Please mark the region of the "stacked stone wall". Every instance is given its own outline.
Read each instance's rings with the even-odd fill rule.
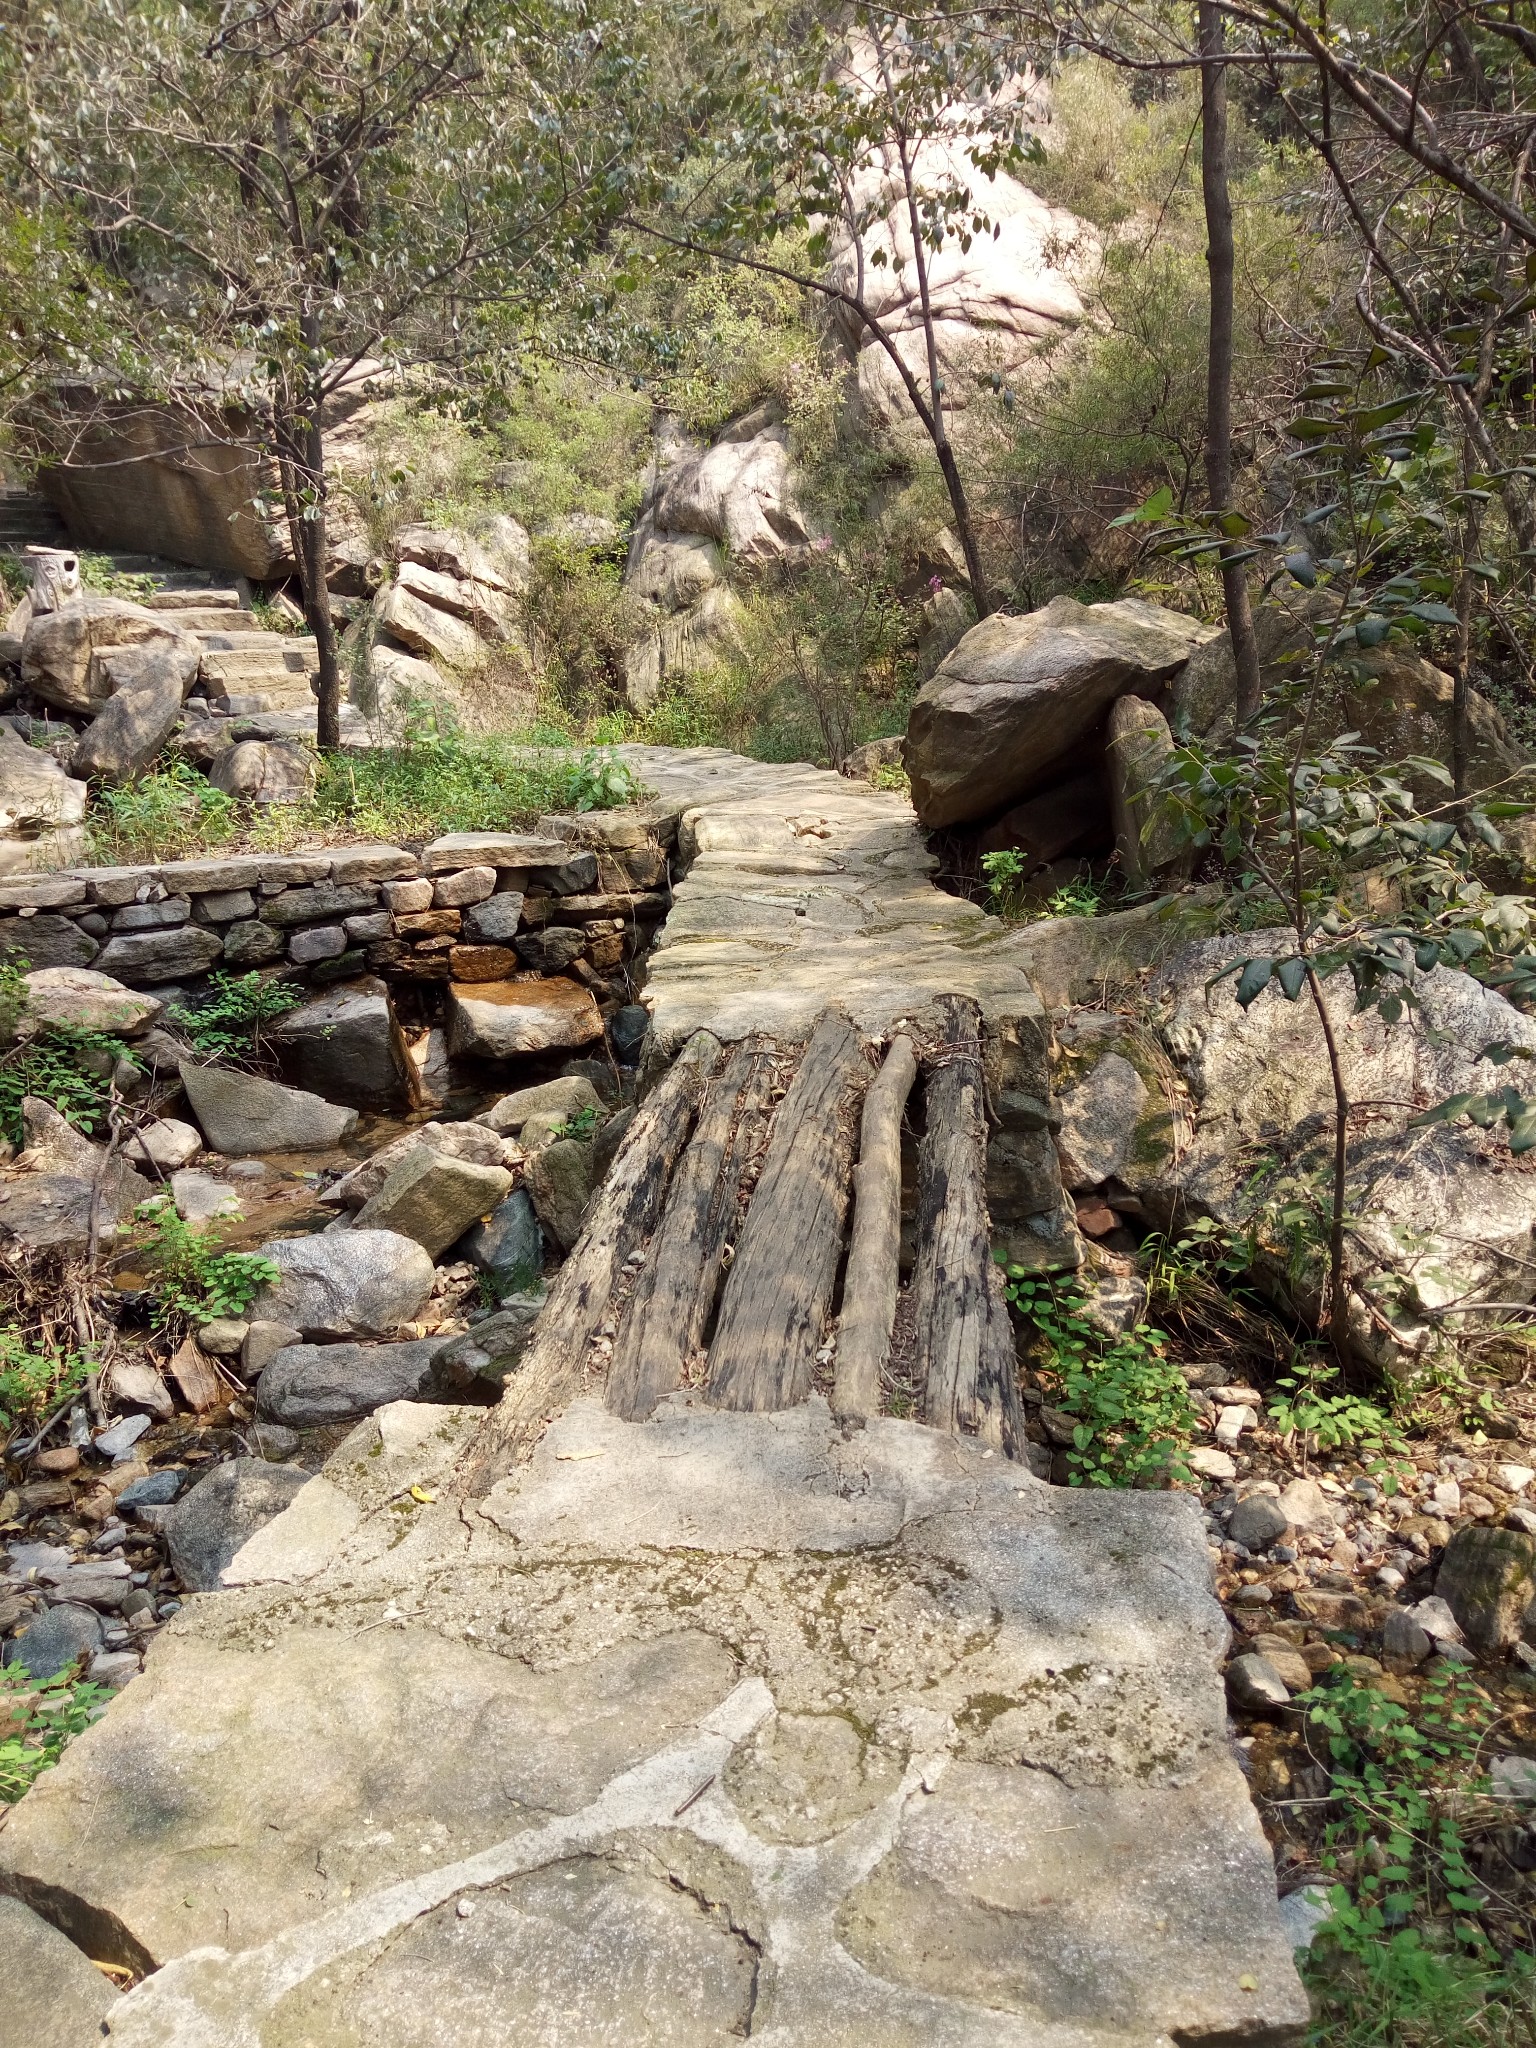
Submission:
[[[418,849],[367,843],[284,854],[252,853],[113,867],[81,867],[0,878],[0,957],[22,957],[33,967],[90,967],[136,989],[195,988],[215,971],[270,969],[319,988],[369,973],[395,983],[487,983],[559,972],[586,985],[601,1006],[628,999],[626,964],[647,947],[670,902],[668,844],[676,822],[614,817],[542,820],[536,833],[449,834]]]

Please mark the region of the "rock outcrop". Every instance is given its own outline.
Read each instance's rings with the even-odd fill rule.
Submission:
[[[984,820],[1079,769],[1096,766],[1103,756],[1106,714],[1121,695],[1153,700],[1216,629],[1138,598],[1085,607],[1065,596],[1022,618],[994,614],[969,631],[918,694],[909,722],[906,762],[918,817],[930,828]]]
[[[727,584],[725,563],[747,573],[791,560],[812,538],[795,498],[786,430],[776,410],[766,404],[726,426],[707,449],[688,438],[675,421],[663,415],[655,426],[655,452],[626,566],[624,586],[647,605],[650,625],[626,658],[626,690],[632,704],[641,709],[655,702],[667,682],[704,668],[730,651],[738,630],[739,606]]]
[[[917,146],[913,168],[920,186],[936,190],[952,184],[968,189],[997,230],[962,240],[954,234],[928,256],[927,281],[949,408],[964,408],[969,394],[993,377],[1028,378],[1046,343],[1059,338],[1085,318],[1078,282],[1098,258],[1098,239],[1091,228],[1064,209],[1050,205],[1006,172],[980,177],[961,142],[933,138]],[[859,289],[923,391],[928,375],[920,296],[905,189],[893,147],[861,167],[851,199],[861,216],[872,220],[858,248],[844,231],[834,241],[829,281],[848,293]],[[907,394],[890,357],[848,310],[834,307],[834,318],[856,369],[860,417],[870,427],[918,429]]]

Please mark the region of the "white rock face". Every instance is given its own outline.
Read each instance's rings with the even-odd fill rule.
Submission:
[[[736,636],[740,607],[725,581],[726,560],[746,572],[779,562],[812,539],[794,496],[786,430],[770,407],[762,406],[725,428],[708,449],[690,440],[670,418],[657,422],[655,456],[626,566],[625,586],[651,607],[651,627],[632,647],[626,665],[626,693],[640,710],[656,702],[666,681],[698,672],[730,651]]]
[[[948,407],[963,406],[977,379],[994,371],[1017,378],[1042,344],[1082,321],[1086,309],[1078,286],[1099,254],[1095,231],[1064,209],[1052,206],[1007,173],[989,180],[975,170],[962,143],[933,139],[919,147],[914,167],[919,185],[937,189],[949,180],[970,190],[975,205],[1000,231],[975,235],[968,251],[953,237],[928,257],[928,282]],[[863,236],[865,300],[893,338],[897,352],[926,395],[928,370],[912,237],[898,161],[893,150],[861,172],[855,186],[855,205],[876,212],[876,222]],[[873,427],[913,419],[910,401],[889,355],[841,308],[836,316],[857,369],[860,412]],[[845,233],[834,245],[829,276],[835,286],[850,293],[858,288],[858,251]]]
[[[1355,1289],[1351,1339],[1362,1356],[1385,1368],[1434,1349],[1443,1317],[1480,1301],[1529,1301],[1536,1293],[1536,1183],[1514,1171],[1484,1134],[1463,1125],[1409,1129],[1411,1116],[1459,1092],[1497,1090],[1508,1072],[1477,1056],[1482,1047],[1503,1039],[1536,1050],[1536,1023],[1465,974],[1440,968],[1414,979],[1418,1015],[1389,1027],[1373,1012],[1355,1015],[1352,984],[1343,970],[1325,982],[1350,1100],[1366,1107],[1352,1131],[1348,1158],[1349,1256]],[[1273,1285],[1286,1289],[1283,1233],[1264,1223],[1267,1206],[1327,1187],[1334,1098],[1320,1026],[1309,1000],[1290,1004],[1273,985],[1244,1013],[1235,1000],[1235,977],[1208,985],[1232,961],[1293,951],[1291,935],[1279,930],[1197,942],[1173,955],[1151,983],[1152,1001],[1163,1004],[1163,1039],[1188,1082],[1197,1110],[1193,1140],[1161,1196],[1179,1191],[1198,1208],[1235,1227],[1259,1218]],[[1318,1313],[1316,1273],[1293,1288],[1299,1307]]]

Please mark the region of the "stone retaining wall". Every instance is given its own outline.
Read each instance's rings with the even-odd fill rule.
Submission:
[[[670,902],[668,846],[676,837],[676,818],[613,813],[541,820],[534,833],[449,834],[415,850],[374,843],[294,853],[217,856],[125,867],[83,867],[0,879],[0,955],[22,956],[34,967],[91,967],[139,990],[196,984],[212,972],[281,967],[291,977],[320,987],[367,973],[406,983],[495,983],[533,974],[565,973],[588,987],[600,1005],[626,1000],[622,964],[644,949]]]

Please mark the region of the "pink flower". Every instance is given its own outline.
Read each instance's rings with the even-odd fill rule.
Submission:
[[[816,551],[823,552],[830,550],[833,544],[831,535],[822,535],[815,538],[813,545]]]
[[[928,588],[931,594],[937,594],[944,588],[943,578],[937,574],[929,579]]]

